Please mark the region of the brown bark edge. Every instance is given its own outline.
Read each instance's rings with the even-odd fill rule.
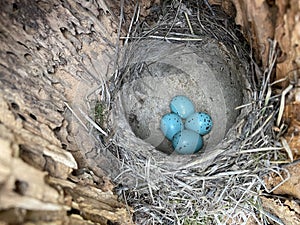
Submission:
[[[91,83],[96,83],[107,73],[115,38],[114,34],[116,30],[113,17],[103,1],[94,2],[84,1],[1,1],[0,28],[0,224],[24,224],[28,223],[41,224],[131,224],[131,212],[124,204],[120,203],[112,190],[113,186],[100,169],[95,167],[91,171],[84,157],[79,150],[69,126],[65,102],[72,103],[76,98],[78,86],[83,83],[88,87]],[[95,72],[95,61],[100,64]]]

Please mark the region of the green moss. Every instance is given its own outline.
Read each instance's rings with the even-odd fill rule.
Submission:
[[[209,216],[205,217],[200,217],[199,219],[199,214],[196,210],[193,215],[189,216],[189,218],[186,218],[183,223],[183,225],[208,225],[212,224],[212,221],[210,217]]]
[[[95,121],[99,126],[103,126],[105,118],[105,113],[104,113],[106,109],[106,108],[105,104],[101,103],[103,102],[97,101],[95,105],[94,112]]]
[[[188,218],[190,219],[186,219],[183,224],[184,225],[207,225],[211,224],[210,219],[208,218],[206,219],[202,218],[201,221],[195,220],[196,219],[192,219]]]

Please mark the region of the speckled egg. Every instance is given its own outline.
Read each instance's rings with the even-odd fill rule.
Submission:
[[[188,117],[185,123],[185,127],[190,130],[194,131],[201,135],[205,135],[209,133],[211,131],[213,124],[211,117],[206,113],[202,112],[197,112]]]
[[[183,123],[181,118],[176,114],[172,113],[168,113],[163,116],[161,120],[160,127],[161,130],[167,139],[172,140],[173,136],[177,133],[183,129]]]
[[[193,114],[195,112],[195,108],[194,105],[190,99],[185,96],[181,95],[178,95],[173,98],[170,103],[170,108],[172,112],[178,114],[181,118],[185,119],[189,116]]]
[[[172,141],[172,144],[175,151],[180,154],[193,154],[199,151],[203,146],[203,140],[201,136],[197,133],[193,131],[185,129],[180,132],[176,133]]]

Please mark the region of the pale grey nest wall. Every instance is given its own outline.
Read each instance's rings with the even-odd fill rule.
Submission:
[[[217,41],[211,39],[196,43],[198,45],[182,43],[180,44],[169,43],[165,41],[151,40],[145,40],[134,43],[130,46],[130,50],[126,54],[127,59],[125,71],[123,75],[123,84],[118,96],[120,104],[115,112],[115,125],[117,130],[124,134],[124,129],[130,130],[130,135],[124,136],[125,139],[132,141],[131,144],[137,141],[139,146],[144,146],[144,152],[148,148],[152,150],[159,150],[168,154],[172,153],[171,143],[165,139],[159,128],[160,119],[162,115],[169,112],[169,102],[176,95],[186,95],[194,102],[197,111],[203,111],[209,113],[212,117],[214,124],[212,132],[204,137],[205,143],[204,149],[200,153],[212,151],[222,142],[230,128],[234,125],[240,112],[235,108],[249,101],[249,96],[247,90],[249,87],[246,77],[245,69],[239,60],[231,54],[229,50],[224,47],[219,45]],[[159,154],[159,159],[166,156]],[[122,146],[126,148],[129,146]]]

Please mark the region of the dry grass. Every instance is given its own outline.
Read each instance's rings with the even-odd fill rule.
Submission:
[[[117,183],[122,183],[118,186],[117,191],[126,203],[134,208],[136,224],[245,224],[248,219],[252,218],[259,224],[267,224],[269,220],[278,220],[262,210],[259,195],[272,192],[265,187],[263,179],[265,175],[272,171],[278,173],[283,170],[278,163],[285,162],[286,156],[279,138],[281,132],[275,132],[274,127],[281,116],[282,106],[280,102],[281,95],[273,95],[271,80],[271,76],[277,56],[276,43],[272,42],[268,68],[262,72],[251,57],[251,50],[237,35],[237,30],[220,10],[212,7],[205,1],[190,1],[186,6],[180,1],[167,1],[156,13],[160,14],[159,20],[152,24],[140,21],[139,14],[139,8],[137,4],[128,29],[128,34],[123,37],[119,34],[126,50],[125,56],[116,64],[115,73],[112,77],[108,86],[102,86],[101,100],[110,108],[111,104],[118,104],[113,100],[125,79],[135,79],[124,77],[126,65],[130,59],[130,49],[128,43],[145,39],[162,39],[169,42],[184,42],[197,45],[203,38],[208,36],[216,39],[223,45],[228,47],[238,58],[249,61],[249,79],[252,91],[251,102],[239,107],[248,113],[237,122],[225,141],[227,147],[217,152],[216,158],[205,167],[197,160],[184,167],[176,169],[169,169],[149,151],[138,151],[137,143],[133,143],[126,148],[119,146],[120,139],[111,127],[108,138],[101,143],[114,154],[120,163],[120,174],[112,179]],[[125,173],[136,183],[131,186],[126,186],[128,182],[122,178]],[[96,127],[103,135],[107,133],[100,127]],[[117,56],[121,55],[118,49]]]

